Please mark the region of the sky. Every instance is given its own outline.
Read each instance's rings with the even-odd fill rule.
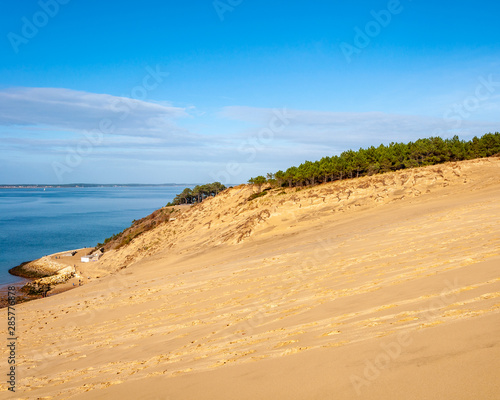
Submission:
[[[354,149],[433,136],[469,138],[500,130],[500,36],[498,32],[499,3],[490,1],[456,1],[392,0],[387,1],[201,0],[165,1],[25,0],[0,3],[0,184],[117,183],[203,183],[217,181],[227,184],[243,183],[252,177]]]

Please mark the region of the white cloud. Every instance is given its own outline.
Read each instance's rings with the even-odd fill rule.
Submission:
[[[168,137],[175,140],[179,140],[179,135],[188,134],[174,124],[175,119],[188,117],[187,113],[183,108],[103,94],[99,94],[58,88],[11,88],[0,91],[0,125],[9,126],[45,126],[69,130],[78,131],[99,129],[101,121],[110,121],[115,128],[112,133],[131,136]]]
[[[406,142],[420,138],[439,135],[446,137],[456,134],[464,138],[474,135],[481,135],[490,131],[498,130],[499,123],[464,119],[460,120],[460,126],[456,127],[456,122],[442,118],[425,116],[393,114],[380,112],[339,112],[296,110],[286,110],[287,115],[290,115],[290,123],[284,129],[274,134],[275,144],[284,143],[312,146],[321,146],[346,150],[350,148],[362,147],[395,141]],[[219,114],[221,117],[262,126],[266,126],[274,116],[274,110],[268,109],[237,106],[223,108]],[[246,130],[243,135],[250,134],[250,130]]]

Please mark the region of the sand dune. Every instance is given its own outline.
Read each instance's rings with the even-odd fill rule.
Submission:
[[[500,331],[500,158],[490,158],[423,168],[322,185],[303,189],[271,190],[266,196],[247,202],[254,189],[246,185],[233,188],[186,211],[175,220],[148,231],[123,248],[106,253],[97,264],[79,267],[90,283],[59,295],[16,306],[19,333],[17,399],[312,399],[335,398],[348,399],[499,398]],[[2,382],[0,396],[8,399],[7,384]]]

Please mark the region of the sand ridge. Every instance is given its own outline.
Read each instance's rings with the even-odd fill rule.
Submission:
[[[455,326],[460,326],[455,351],[481,363],[475,369],[498,370],[500,347],[492,331],[500,319],[500,170],[500,159],[492,158],[423,168],[334,183],[303,189],[277,190],[251,202],[245,201],[255,189],[248,186],[237,187],[186,211],[176,219],[134,239],[129,246],[105,254],[95,267],[100,275],[109,274],[72,291],[19,306],[19,398],[122,398],[133,392],[129,383],[144,389],[133,398],[236,398],[232,391],[209,395],[212,381],[226,381],[229,375],[238,381],[242,391],[237,398],[286,398],[320,398],[326,389],[342,398],[382,398],[380,385],[399,388],[412,385],[416,375],[397,375],[405,368],[423,376],[442,366],[447,360],[431,342]],[[408,342],[387,372],[381,371],[373,381],[365,377],[366,362],[379,356],[381,343],[396,343],[399,334],[408,334]],[[251,376],[267,370],[278,379],[280,392],[262,388]],[[302,385],[307,397],[295,397],[292,377],[306,365],[308,378]],[[346,370],[334,379],[323,365],[334,360]],[[495,398],[495,384],[488,381],[486,387],[475,387],[484,398]],[[422,369],[416,368],[414,358],[429,357]],[[276,365],[287,373],[276,375]],[[465,343],[475,337],[474,347]],[[399,379],[398,384],[390,386],[391,379]],[[449,378],[450,387],[458,383]]]

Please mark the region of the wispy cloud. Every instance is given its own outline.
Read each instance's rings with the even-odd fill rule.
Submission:
[[[472,135],[480,135],[492,130],[498,130],[498,123],[494,122],[471,120],[464,120],[459,131],[453,128],[445,118],[441,118],[426,116],[393,114],[381,112],[337,112],[302,110],[286,110],[290,117],[290,123],[286,129],[276,134],[276,142],[301,144],[313,147],[324,146],[340,149],[373,145],[395,141],[411,141],[419,138],[439,135],[445,137],[456,134],[466,137]],[[269,109],[235,106],[223,108],[219,113],[221,117],[259,125],[272,118],[273,110]]]
[[[132,136],[168,138],[178,140],[180,136],[187,134],[174,123],[177,118],[185,118],[189,116],[185,109],[149,102],[104,94],[98,94],[59,88],[11,88],[0,91],[0,125],[9,126],[42,126],[75,131],[98,129],[102,120],[111,121],[115,129],[110,134]]]

